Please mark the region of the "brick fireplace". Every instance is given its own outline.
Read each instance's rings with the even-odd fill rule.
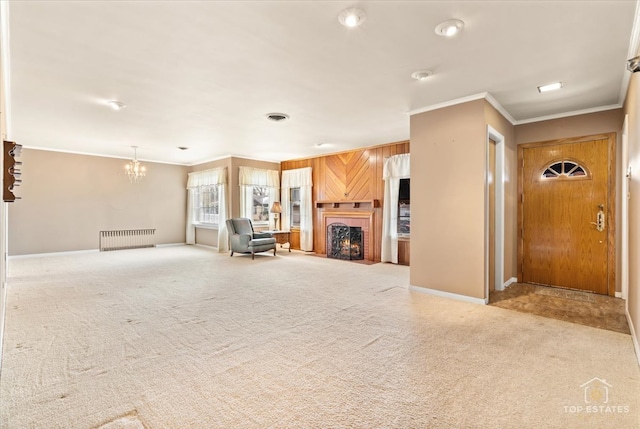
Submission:
[[[361,248],[359,251],[362,257],[358,258],[363,260],[373,261],[373,253],[371,244],[373,239],[372,235],[373,227],[373,216],[374,212],[366,211],[338,212],[327,211],[322,213],[323,229],[326,238],[329,233],[329,229],[332,224],[341,224],[348,227],[360,228],[361,234]],[[324,253],[328,254],[330,244],[325,241],[325,246]],[[353,259],[351,258],[338,258],[341,259]]]

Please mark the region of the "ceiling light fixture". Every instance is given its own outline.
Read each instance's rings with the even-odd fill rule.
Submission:
[[[344,9],[338,16],[338,19],[341,24],[347,27],[352,28],[356,27],[362,24],[366,19],[366,14],[363,9],[355,8]]]
[[[107,101],[107,105],[109,105],[112,109],[117,110],[121,110],[126,107],[126,104],[116,100],[109,100],[111,101]]]
[[[556,82],[546,85],[538,86],[537,88],[539,92],[540,93],[557,90],[562,88],[563,87],[562,82]]]
[[[459,32],[464,28],[464,21],[457,19],[451,19],[441,23],[437,25],[435,29],[435,33],[441,36],[449,37],[453,36]]]
[[[275,122],[281,122],[286,120],[289,119],[289,115],[282,113],[270,113],[266,115],[267,119],[268,119]]]
[[[412,78],[420,81],[425,80],[434,73],[431,72],[433,71],[427,70],[420,70],[412,73],[411,76]]]
[[[137,159],[137,146],[131,146],[134,150],[134,156],[133,160],[129,161],[125,166],[129,179],[131,183],[136,183],[140,181],[146,174],[146,167],[141,164]]]

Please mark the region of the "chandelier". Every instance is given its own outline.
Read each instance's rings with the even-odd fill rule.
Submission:
[[[133,160],[129,161],[125,166],[129,179],[131,183],[136,183],[140,181],[146,174],[146,167],[141,164],[137,159],[137,146],[131,146],[134,150],[134,156]]]

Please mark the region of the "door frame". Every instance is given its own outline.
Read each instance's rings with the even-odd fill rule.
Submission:
[[[579,143],[596,140],[608,140],[609,163],[608,168],[608,188],[607,227],[608,263],[607,295],[615,297],[616,281],[616,180],[616,132],[600,134],[536,142],[518,145],[518,192],[517,199],[518,203],[517,248],[517,273],[519,282],[523,282],[524,241],[523,208],[524,194],[523,189],[524,149],[537,147]]]
[[[487,131],[485,153],[485,298],[489,299],[489,210],[495,209],[495,221],[494,225],[495,243],[494,247],[495,279],[494,290],[501,291],[505,289],[504,271],[505,227],[505,163],[505,137],[491,126],[487,126]],[[495,186],[495,199],[493,208],[489,207],[489,168],[489,150],[490,140],[495,141],[495,177],[493,178]]]
[[[621,281],[621,298],[628,302],[624,305],[628,305],[629,271],[629,189],[630,171],[628,151],[629,141],[628,136],[629,132],[628,125],[628,114],[626,114],[623,123],[621,139],[622,146],[620,180],[621,178],[621,232],[620,236],[621,240],[620,271]]]

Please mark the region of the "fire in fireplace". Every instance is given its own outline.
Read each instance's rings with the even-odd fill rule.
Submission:
[[[327,257],[336,259],[349,260],[364,260],[364,250],[363,233],[361,227],[351,227],[341,223],[333,223],[327,226]]]

